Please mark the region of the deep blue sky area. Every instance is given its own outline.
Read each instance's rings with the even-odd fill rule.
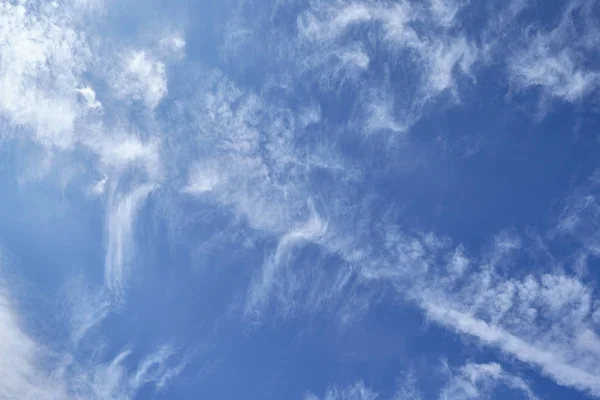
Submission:
[[[600,398],[600,131],[600,8],[594,0],[540,1],[514,0],[310,0],[220,1],[0,0],[0,400],[118,400],[253,399],[352,400],[585,399]]]

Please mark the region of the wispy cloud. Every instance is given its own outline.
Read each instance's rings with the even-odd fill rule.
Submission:
[[[153,57],[153,55],[144,50],[132,50],[122,55],[122,64],[110,81],[112,86],[112,90],[118,97],[127,101],[138,101],[145,105],[151,110],[156,108],[162,99],[167,93],[167,80],[165,66],[163,62]],[[178,42],[170,44],[176,46]],[[176,52],[180,49],[174,49]]]
[[[594,44],[600,36],[600,21],[595,17],[589,2],[573,1],[567,4],[558,24],[548,30],[532,27],[527,31],[527,36],[524,47],[519,51],[509,56],[508,63],[511,80],[517,88],[525,89],[532,87],[539,87],[546,96],[554,97],[570,102],[579,100],[596,89],[600,81],[600,71],[584,62],[585,54],[593,54],[597,52]]]
[[[246,302],[246,313],[253,314],[257,314],[270,296],[274,286],[282,281],[278,279],[279,269],[288,267],[292,257],[291,253],[294,247],[303,243],[315,243],[327,233],[327,222],[321,217],[317,213],[314,206],[311,201],[309,205],[310,212],[307,221],[285,233],[279,240],[275,253],[267,259],[257,280],[250,288],[248,298]]]
[[[110,197],[107,218],[107,245],[105,267],[105,283],[110,292],[119,299],[124,296],[128,278],[130,277],[131,272],[131,260],[133,244],[133,228],[136,215],[146,198],[157,187],[152,184],[144,184],[125,194],[113,193],[116,188],[112,188],[113,192]]]
[[[343,257],[349,265],[353,265],[361,283],[380,288],[390,285],[408,301],[418,306],[429,320],[457,333],[475,338],[483,344],[499,350],[503,354],[538,371],[558,384],[598,396],[600,391],[596,377],[600,372],[598,324],[600,320],[600,300],[591,282],[566,271],[544,247],[512,232],[502,232],[491,240],[486,250],[470,256],[463,245],[454,245],[451,240],[428,233],[408,232],[401,228],[385,222],[379,224],[372,221],[372,225],[364,225],[356,231],[330,222],[330,231],[337,234],[325,236],[319,243],[323,249]],[[306,286],[316,285],[328,304],[343,293],[348,303],[352,302],[353,296],[345,292],[348,288],[347,284],[339,286],[334,280],[323,287],[315,276],[298,274],[284,277],[289,280],[299,279]],[[520,379],[506,379],[505,384],[531,398],[535,398]],[[571,223],[559,223],[567,232],[577,225]],[[283,296],[277,299],[283,303],[294,301],[293,296]],[[349,313],[360,316],[362,307],[355,307]],[[362,297],[360,304],[368,309],[370,300]],[[568,209],[562,216],[570,221],[578,221],[567,214],[572,211]],[[494,380],[504,380],[504,375],[498,370]],[[481,370],[491,376],[496,367]],[[346,271],[346,277],[354,276],[351,268]],[[335,236],[340,234],[349,238],[343,241]],[[542,252],[532,258],[532,252]]]
[[[538,400],[537,396],[533,393],[528,384],[521,378],[505,371],[500,364],[494,363],[480,364],[469,362],[458,368],[453,368],[444,363],[444,368],[446,375],[444,384],[440,387],[437,396],[438,400],[462,400],[488,398],[493,395],[495,388],[504,387],[511,389],[520,398],[531,400]],[[385,399],[396,400],[420,400],[426,397],[415,388],[414,380],[407,381],[399,380],[398,385],[394,395],[386,397],[381,395],[365,385],[362,381],[358,381],[352,385],[340,387],[330,387],[322,398],[310,393],[304,398],[308,400],[336,400],[340,399],[365,400]],[[431,377],[427,377],[429,389],[436,386],[431,379]]]
[[[600,248],[598,218],[600,211],[600,206],[597,201],[598,191],[600,187],[600,176],[597,170],[585,183],[571,193],[563,203],[563,207],[558,217],[554,228],[550,233],[551,238],[571,237],[576,239],[582,246],[585,253],[590,254],[596,257],[600,255]]]
[[[185,39],[172,32],[146,47],[113,42],[105,43],[96,28],[97,18],[105,12],[102,1],[48,1],[0,2],[0,115],[3,125],[2,138],[23,145],[24,151],[41,155],[31,168],[38,179],[45,177],[50,185],[54,184],[55,175],[60,175],[59,187],[63,190],[72,182],[77,182],[77,190],[95,197],[82,200],[105,205],[105,242],[104,282],[92,286],[83,276],[95,275],[95,261],[81,267],[84,275],[65,284],[60,297],[58,313],[64,320],[64,337],[48,342],[26,330],[28,310],[20,307],[4,283],[0,288],[0,376],[0,399],[131,399],[143,387],[153,385],[159,391],[181,372],[185,363],[180,360],[179,352],[169,346],[159,346],[158,351],[139,355],[143,359],[138,363],[128,350],[110,355],[103,350],[103,339],[91,334],[100,328],[109,314],[125,299],[128,282],[133,273],[135,220],[147,197],[160,186],[162,177],[161,148],[156,127],[153,111],[167,94],[167,65],[185,58]],[[141,105],[147,110],[135,120],[129,114]],[[94,355],[82,349],[94,347]]]
[[[451,370],[449,379],[438,398],[441,400],[455,400],[480,399],[491,395],[497,386],[502,385],[514,390],[522,395],[521,398],[525,398],[531,400],[537,400],[538,398],[531,390],[528,384],[522,378],[506,373],[500,364],[496,363],[479,364],[473,363],[467,363],[455,372]]]
[[[353,385],[346,387],[339,388],[337,387],[330,388],[326,393],[322,399],[327,400],[374,400],[378,398],[377,393],[373,392],[366,387],[363,383],[359,381]],[[305,398],[305,400],[317,400],[321,398],[313,394],[308,394]]]
[[[328,130],[329,118],[348,119],[354,133],[390,132],[402,137],[426,112],[426,107],[447,95],[454,101],[460,100],[460,78],[473,75],[477,61],[493,52],[485,39],[482,51],[461,26],[461,14],[469,2],[432,0],[419,5],[408,0],[385,5],[377,2],[312,2],[298,14],[293,35],[271,41],[283,73],[256,89],[241,86],[218,72],[202,70],[181,85],[189,88],[177,99],[168,79],[168,63],[184,59],[186,43],[183,35],[170,32],[148,46],[91,46],[99,39],[79,25],[68,2],[3,2],[0,6],[0,113],[13,129],[23,129],[31,143],[46,150],[47,170],[56,157],[85,157],[92,177],[83,189],[106,203],[105,230],[104,288],[88,288],[82,281],[67,289],[71,346],[75,346],[106,317],[114,305],[127,298],[127,286],[134,274],[136,220],[148,198],[162,187],[172,185],[176,193],[226,213],[258,237],[268,236],[273,245],[254,273],[244,308],[247,315],[260,315],[273,300],[292,310],[300,293],[307,309],[335,309],[339,322],[349,321],[369,308],[369,294],[389,285],[433,321],[460,335],[468,335],[537,370],[558,383],[600,396],[599,299],[589,282],[560,268],[531,271],[520,268],[529,243],[516,235],[503,234],[494,239],[489,253],[474,251],[432,233],[414,232],[395,225],[378,213],[377,205],[353,187],[365,168],[347,162],[336,148],[336,139],[324,139],[313,133]],[[81,361],[72,353],[54,353],[25,331],[7,293],[0,292],[0,367],[0,397],[32,399],[130,398],[146,384],[161,390],[185,365],[168,345],[148,355],[134,367],[128,350],[102,360]],[[571,3],[554,30],[529,29],[526,43],[506,60],[510,81],[519,91],[538,86],[546,95],[572,102],[583,98],[598,87],[598,70],[581,62],[582,52],[595,52],[596,24],[584,3]],[[442,392],[441,398],[475,398],[499,382],[535,399],[524,381],[507,373],[499,364],[468,364],[457,371]],[[594,218],[598,212],[594,196],[585,192],[567,205],[553,234],[577,236],[588,255],[600,255]],[[330,117],[318,100],[298,108],[286,99],[296,97],[293,80],[332,96],[346,88],[353,98],[339,102],[350,109]],[[293,267],[294,255],[306,244],[314,245],[343,265],[339,268]],[[332,388],[324,394],[326,399],[375,399],[378,395],[360,382],[345,388]],[[161,104],[171,108],[174,128],[163,136],[153,113]],[[573,13],[578,9],[586,18],[582,36],[576,38]],[[252,29],[231,30],[227,40],[254,35]],[[122,108],[147,118],[138,125]],[[330,193],[324,202],[318,191],[327,186]],[[367,294],[359,295],[353,291],[358,285]],[[507,268],[518,270],[516,277],[506,273]],[[511,2],[513,16],[521,9]],[[85,10],[92,2],[78,1]]]
[[[40,400],[77,399],[132,399],[140,389],[146,385],[154,385],[157,390],[164,388],[172,378],[180,373],[184,365],[177,357],[173,349],[167,346],[161,348],[157,351],[148,355],[131,373],[125,364],[129,351],[121,352],[107,362],[97,359],[90,359],[86,361],[77,361],[74,354],[53,352],[52,349],[40,343],[23,329],[23,324],[16,307],[9,294],[3,287],[0,292],[0,350],[3,354],[0,358],[0,397],[7,399]]]
[[[27,127],[35,139],[46,145],[52,145],[62,148],[68,148],[74,145],[74,126],[80,110],[76,97],[76,89],[80,88],[79,77],[91,60],[90,49],[84,38],[70,26],[68,18],[61,10],[50,3],[39,4],[35,2],[23,3],[2,2],[0,6],[0,35],[3,39],[0,49],[1,64],[0,81],[3,89],[0,98],[0,113],[14,124]],[[38,8],[34,12],[31,8]]]
[[[335,5],[318,2],[298,17],[299,39],[311,42],[312,60],[323,60],[320,66],[323,71],[331,71],[329,63],[325,61],[338,54],[357,54],[354,48],[360,43],[371,48],[386,49],[391,60],[397,60],[399,68],[412,80],[418,82],[414,87],[403,87],[402,96],[410,96],[412,100],[409,106],[410,112],[398,123],[401,127],[410,125],[419,118],[424,104],[436,98],[442,93],[449,91],[453,97],[459,98],[455,78],[458,72],[468,75],[472,66],[478,57],[478,49],[465,36],[449,28],[455,25],[458,12],[467,2],[449,2],[433,1],[427,6],[419,7],[409,2],[400,2],[392,6],[369,2],[339,2]],[[376,46],[370,41],[355,30],[359,28],[371,29],[374,24],[379,25],[384,33],[376,37],[381,46]],[[352,65],[360,65],[362,69],[368,69],[369,51],[362,50],[353,60],[362,60]],[[347,65],[348,57],[342,57],[338,59],[341,65]],[[394,95],[383,100],[394,105]],[[377,35],[378,30],[373,29],[372,35]],[[311,70],[316,69],[316,65],[312,65]]]
[[[586,337],[586,346],[573,346],[584,333],[595,329],[593,317],[597,307],[597,297],[589,286],[578,279],[559,272],[531,274],[521,278],[505,278],[500,271],[507,266],[514,268],[518,258],[513,256],[524,250],[506,243],[515,243],[501,238],[490,255],[467,262],[461,250],[452,250],[445,241],[426,237],[417,239],[409,237],[394,235],[395,256],[364,271],[367,278],[388,280],[419,305],[430,319],[458,333],[475,337],[483,343],[497,348],[520,361],[536,367],[559,384],[572,387],[597,395],[600,389],[596,376],[600,367],[600,359],[590,348],[595,346],[595,336]],[[440,258],[450,260],[447,264],[439,262]]]
[[[103,288],[99,290],[93,287],[81,277],[70,280],[64,285],[60,307],[65,315],[71,342],[75,347],[86,338],[92,329],[100,325],[104,319],[108,316],[113,306],[113,300],[108,292]]]

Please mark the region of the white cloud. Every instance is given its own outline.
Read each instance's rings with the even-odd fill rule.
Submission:
[[[190,174],[187,186],[183,190],[187,193],[199,195],[203,193],[212,191],[218,184],[221,179],[220,176],[220,168],[216,165],[216,161],[212,161],[196,162],[190,169]]]
[[[320,148],[308,151],[296,147],[296,138],[308,125],[319,122],[320,110],[316,107],[308,107],[298,116],[284,106],[268,104],[255,94],[245,92],[215,73],[211,78],[210,74],[190,98],[192,102],[179,104],[181,114],[189,117],[183,124],[193,127],[194,136],[185,131],[185,149],[178,150],[179,158],[189,165],[181,191],[194,196],[204,204],[215,204],[232,213],[236,221],[246,225],[256,233],[274,238],[277,244],[257,271],[249,289],[244,310],[247,316],[260,317],[268,304],[284,305],[281,309],[291,310],[290,304],[301,289],[291,281],[302,283],[291,278],[297,273],[291,269],[293,251],[298,245],[324,241],[324,237],[332,234],[329,229],[326,210],[318,210],[318,196],[310,186],[309,177],[312,168],[338,171],[344,180],[352,169],[348,168],[329,152]],[[305,302],[313,304],[322,303],[320,295],[306,294]],[[346,282],[345,273],[329,281]],[[287,296],[289,301],[270,303],[273,299]],[[328,284],[323,276],[323,287]]]
[[[330,248],[352,265],[357,265],[363,281],[381,289],[381,284],[392,285],[397,292],[420,307],[429,319],[459,334],[474,337],[482,343],[498,349],[512,360],[526,364],[561,385],[573,388],[596,396],[600,395],[600,385],[596,377],[600,375],[598,320],[600,302],[591,285],[558,269],[555,261],[547,267],[543,263],[543,253],[537,259],[540,264],[535,272],[527,273],[529,266],[521,265],[527,253],[536,248],[524,239],[505,232],[497,236],[492,242],[491,250],[475,258],[469,257],[461,245],[453,247],[450,241],[431,234],[408,233],[385,222],[375,229],[367,226],[352,234],[354,238]],[[343,293],[332,283],[325,290],[332,298]],[[512,381],[512,387],[531,397],[516,381]],[[511,277],[507,271],[518,271],[520,277]],[[326,250],[329,238],[322,241]],[[362,299],[368,308],[369,300]]]
[[[323,12],[328,23],[323,23],[318,16],[312,13],[307,13],[300,16],[298,23],[300,34],[305,37],[315,40],[330,40],[342,34],[351,24],[369,21],[373,18],[373,12],[368,5],[357,3],[334,8],[325,8]]]
[[[507,278],[501,271],[507,268],[514,270],[514,264],[518,259],[505,252],[522,251],[513,238],[505,234],[496,239],[494,249],[489,255],[480,260],[460,261],[459,275],[455,273],[456,265],[453,261],[445,265],[438,262],[439,258],[454,259],[458,251],[459,259],[467,258],[461,250],[455,250],[439,241],[433,246],[424,240],[398,235],[392,235],[395,252],[364,271],[365,278],[389,280],[423,309],[429,319],[461,334],[473,336],[483,343],[497,348],[517,360],[535,367],[559,384],[576,388],[594,395],[600,394],[599,381],[595,378],[600,372],[600,359],[594,351],[597,337],[586,333],[595,331],[594,324],[591,320],[594,312],[595,296],[591,289],[577,279],[557,272],[528,275],[521,279]],[[580,347],[573,347],[579,338],[583,338]]]
[[[131,269],[134,226],[135,217],[148,195],[157,188],[154,184],[143,184],[124,194],[117,192],[115,187],[111,188],[107,217],[107,245],[105,265],[105,283],[111,294],[119,300],[123,298],[129,277],[132,273]]]
[[[155,385],[158,390],[164,389],[171,379],[180,374],[184,367],[184,363],[179,363],[174,366],[167,364],[177,354],[171,346],[163,346],[154,353],[147,356],[140,364],[136,372],[130,379],[130,386],[136,389],[150,383]]]
[[[341,169],[330,154],[321,155],[318,149],[306,156],[295,147],[299,131],[323,119],[317,105],[298,116],[281,104],[269,104],[263,95],[243,91],[223,78],[204,77],[209,82],[200,84],[194,96],[176,105],[192,118],[182,121],[188,140],[169,149],[169,155],[190,167],[183,192],[224,205],[252,228],[277,237],[277,246],[261,268],[250,291],[247,308],[254,311],[262,307],[269,296],[287,294],[283,278],[298,277],[286,266],[301,243],[317,243],[351,264],[334,277],[316,274],[319,281],[306,297],[313,304],[322,304],[344,291],[360,263],[363,280],[388,280],[420,306],[433,321],[497,347],[518,360],[537,367],[556,382],[598,395],[600,389],[592,377],[600,375],[599,340],[593,322],[599,314],[596,296],[584,282],[561,273],[541,273],[510,280],[496,272],[513,261],[509,254],[521,251],[521,243],[508,236],[495,241],[493,255],[484,261],[469,259],[462,247],[453,248],[432,235],[410,235],[387,231],[380,243],[364,234],[369,229],[357,224],[356,232],[340,229],[306,203],[314,194],[308,182],[312,166]],[[84,38],[56,8],[41,7],[42,14],[27,13],[24,6],[5,2],[0,5],[0,37],[7,38],[0,46],[0,82],[7,88],[0,96],[0,112],[10,123],[34,130],[36,140],[46,146],[67,149],[80,145],[94,154],[94,168],[103,178],[91,186],[90,193],[107,194],[105,282],[109,294],[79,295],[72,320],[75,343],[105,317],[110,300],[122,300],[132,271],[135,219],[147,198],[161,183],[163,142],[149,133],[133,134],[107,128],[98,115],[81,129],[77,126],[89,111],[110,108],[96,99],[95,89],[79,81],[91,55]],[[371,95],[376,89],[368,89],[366,129],[405,132],[421,115],[423,104],[446,91],[458,96],[456,74],[468,75],[479,56],[476,46],[454,29],[463,2],[431,1],[422,9],[403,1],[392,7],[371,2],[324,5],[318,2],[298,19],[299,36],[304,45],[314,43],[318,54],[306,64],[315,69],[325,63],[330,69],[322,74],[326,80],[349,78],[350,83],[373,66],[370,42],[359,37],[346,43],[354,27],[377,25],[384,35],[376,38],[392,54],[410,53],[410,68],[418,71],[418,87],[407,89],[408,107],[399,107],[391,91]],[[71,391],[97,398],[128,397],[144,384],[153,383],[158,389],[181,370],[167,365],[174,352],[166,347],[145,359],[131,375],[124,366],[127,351],[116,356],[111,362],[74,374],[72,360],[65,361],[51,374],[39,367],[38,356],[44,349],[22,330],[8,301],[1,315],[7,359],[0,371],[16,365],[0,382],[1,394],[15,398],[69,398]],[[532,44],[510,63],[512,81],[520,87],[541,86],[550,94],[572,101],[587,94],[597,83],[596,72],[580,67],[571,49],[548,50],[558,40],[552,34],[533,36]],[[140,102],[153,111],[167,95],[166,60],[183,57],[185,42],[179,34],[163,38],[154,49],[117,50],[119,63],[110,70],[108,99],[115,97],[127,105]],[[472,385],[484,379],[502,379],[507,375],[495,364],[465,367],[460,378]],[[325,398],[373,399],[377,396],[361,384],[344,389],[330,389]],[[366,307],[348,295],[343,312],[351,314]],[[577,215],[562,219],[562,230],[571,231],[581,225]],[[425,24],[425,33],[414,30],[419,23]],[[330,287],[331,293],[316,293]],[[132,181],[130,190],[122,188]]]
[[[109,293],[103,288],[99,290],[93,288],[82,278],[69,280],[65,285],[63,289],[61,307],[64,307],[66,315],[67,323],[71,342],[76,346],[84,339],[92,329],[99,325],[108,316],[112,309],[113,305]]]
[[[92,195],[98,196],[104,194],[108,180],[108,176],[106,175],[101,179],[99,180],[95,183],[88,189],[88,193]]]
[[[596,257],[600,256],[600,228],[598,224],[600,212],[600,206],[597,200],[600,184],[599,173],[597,170],[589,180],[574,191],[568,197],[563,203],[563,208],[555,223],[556,224],[549,236],[555,239],[570,237],[575,239],[581,244],[582,248],[578,256],[579,260],[585,263],[588,255]]]
[[[300,178],[305,168],[296,157],[293,141],[293,134],[298,124],[293,114],[285,108],[270,107],[262,102],[260,98],[251,93],[245,93],[220,77],[215,77],[213,82],[207,79],[207,87],[200,86],[197,90],[197,98],[185,105],[185,112],[193,117],[189,123],[196,129],[192,143],[188,143],[187,148],[179,150],[184,156],[192,152],[187,184],[182,188],[185,193],[209,196],[220,204],[230,207],[253,228],[270,232],[285,233],[289,228],[289,223],[301,222],[301,215],[306,207],[306,199],[311,195],[304,193],[305,187]]]
[[[368,55],[359,47],[352,49],[345,49],[341,51],[338,55],[343,64],[355,66],[361,69],[365,69],[368,68],[370,60]]]
[[[137,166],[141,172],[146,172],[149,177],[157,179],[161,169],[161,165],[159,153],[159,142],[155,138],[144,142],[137,135],[120,133],[114,134],[103,133],[86,138],[86,145],[97,153],[100,163],[99,168],[118,174],[128,168]]]
[[[564,49],[554,54],[549,50],[548,38],[538,37],[532,40],[532,45],[522,53],[515,56],[510,65],[511,76],[514,83],[521,87],[539,86],[550,95],[558,97],[568,101],[574,101],[580,99],[595,88],[600,82],[600,72],[590,71],[579,65],[574,56],[569,49]]]
[[[368,112],[365,127],[368,132],[372,133],[383,130],[398,134],[407,131],[412,121],[408,115],[407,120],[397,121],[397,113],[394,106],[387,96],[382,97],[380,93],[369,99]]]
[[[246,304],[246,313],[253,314],[258,314],[260,309],[267,300],[273,289],[273,286],[279,283],[278,275],[280,268],[286,268],[290,261],[292,249],[302,243],[315,243],[327,233],[327,222],[317,214],[314,205],[310,201],[309,208],[310,212],[307,221],[285,233],[279,240],[276,251],[264,264],[259,277],[255,283],[250,287],[249,294]]]
[[[370,92],[377,91],[378,103],[369,105],[371,118],[367,130],[378,126],[395,132],[403,132],[421,117],[424,106],[441,94],[447,92],[455,99],[459,98],[456,77],[458,73],[470,76],[472,67],[479,57],[477,47],[453,28],[455,18],[466,2],[433,1],[428,7],[419,7],[410,2],[402,1],[390,6],[368,1],[360,2],[340,2],[334,4],[315,1],[310,9],[300,15],[297,22],[300,42],[308,42],[303,46],[310,46],[303,64],[308,70],[307,74],[317,74],[322,85],[328,89],[350,82],[363,93],[362,98],[373,97]],[[373,47],[384,50],[396,64],[395,71],[404,71],[406,82],[415,82],[410,85],[404,85],[398,94],[396,85],[394,91],[384,89],[392,83],[372,82],[367,85],[355,76],[356,71],[347,67],[352,66],[362,71],[369,69],[371,56],[366,49]],[[359,28],[369,29],[370,34],[366,37],[354,30]],[[382,33],[375,29],[376,24],[380,26]],[[377,79],[387,80],[385,74]]]
[[[477,53],[475,46],[470,43],[462,36],[448,43],[438,42],[427,54],[430,71],[428,78],[428,83],[434,94],[440,93],[448,89],[456,90],[454,73],[457,66],[463,74],[468,75],[474,62],[476,61]]]
[[[103,61],[93,59],[88,40],[94,34],[84,33],[79,20],[90,11],[93,4],[49,3],[32,1],[15,3],[3,2],[0,7],[0,78],[3,90],[0,96],[0,115],[16,128],[13,136],[27,134],[46,151],[49,164],[45,169],[36,168],[40,175],[49,170],[53,159],[69,156],[80,146],[95,153],[104,164],[124,164],[138,158],[146,158],[148,171],[157,167],[156,144],[151,139],[144,144],[132,136],[109,134],[110,130],[103,125],[102,114],[103,106],[97,98],[95,88],[81,82],[84,74],[94,65],[102,79]],[[163,63],[155,59],[147,51],[129,52],[120,71],[113,68],[112,73],[125,81],[114,81],[107,77],[119,96],[124,96],[142,101],[154,108],[166,93],[166,77]],[[181,40],[172,37],[172,46],[181,46]]]
[[[36,369],[36,358],[40,356],[36,343],[21,330],[18,318],[4,289],[0,295],[0,351],[2,355],[0,359],[0,397],[8,399],[13,398],[22,398],[57,399],[61,390],[59,386],[45,380],[45,376]]]
[[[3,89],[0,95],[0,114],[13,124],[31,129],[35,138],[43,144],[66,148],[72,147],[75,139],[73,130],[79,111],[75,92],[80,86],[78,77],[85,69],[91,57],[89,48],[83,37],[71,27],[61,7],[56,8],[49,4],[39,5],[38,13],[29,11],[27,7],[36,7],[35,3],[21,3],[2,2],[0,8],[0,85]]]
[[[38,342],[24,330],[15,305],[3,287],[0,291],[0,358],[0,399],[46,400],[107,399],[132,399],[143,386],[152,385],[158,390],[164,388],[168,381],[180,373],[184,365],[176,360],[175,352],[168,346],[161,347],[158,351],[150,354],[130,373],[124,363],[129,353],[125,350],[106,362],[95,359],[90,359],[83,363],[75,361],[75,357],[68,353],[56,353],[50,348]]]
[[[184,38],[180,35],[175,33],[167,36],[160,40],[158,44],[159,51],[164,58],[168,59],[170,58],[179,61],[185,56],[185,49],[186,43]]]
[[[151,110],[155,109],[163,98],[167,93],[167,83],[166,68],[164,63],[153,56],[150,52],[143,50],[134,50],[123,55],[120,68],[111,82],[113,92],[120,98],[127,101],[138,101],[144,104]]]
[[[93,109],[102,110],[102,105],[96,98],[96,93],[91,87],[87,86],[80,88],[76,89],[76,92],[82,96],[85,101],[88,108]]]
[[[544,373],[561,385],[570,386],[590,393],[597,396],[600,392],[600,384],[597,379],[598,369],[597,361],[583,353],[578,361],[565,353],[568,343],[547,343],[546,346],[554,348],[541,348],[518,337],[497,326],[491,325],[467,312],[461,312],[438,303],[428,303],[423,305],[430,318],[459,332],[474,336],[486,344],[497,346],[503,351],[523,362],[532,364],[540,367]],[[560,345],[560,354],[554,353]]]
[[[538,400],[537,396],[533,393],[528,384],[521,378],[505,371],[499,363],[480,364],[469,362],[459,368],[451,368],[445,363],[445,368],[448,374],[446,383],[440,390],[437,399],[442,400],[458,400],[481,399],[493,395],[494,389],[500,386],[506,387],[521,395],[519,398],[524,398],[530,400]],[[368,400],[385,399],[379,393],[368,387],[361,381],[357,381],[354,385],[339,387],[330,387],[322,398],[312,394],[305,395],[305,400]],[[394,395],[389,399],[398,400],[420,400],[424,398],[421,393],[416,389],[414,379],[397,381],[399,386]],[[423,378],[427,383],[428,389],[432,389],[435,384],[430,375]]]
[[[353,385],[346,387],[333,387],[328,389],[324,397],[321,398],[324,400],[374,400],[378,398],[378,395],[366,387],[363,383],[359,381]],[[305,400],[319,400],[320,398],[313,394],[309,394],[305,396]]]
[[[526,382],[521,378],[505,372],[500,364],[496,363],[479,364],[473,363],[467,363],[457,371],[451,373],[451,377],[439,395],[439,400],[457,400],[480,399],[489,396],[498,385],[504,385],[522,394],[524,398],[531,400],[539,399],[533,393]]]
[[[183,363],[177,363],[177,352],[165,345],[136,366],[126,351],[108,358],[99,347],[89,360],[79,347],[125,296],[125,290],[132,271],[135,218],[147,198],[161,180],[161,142],[148,126],[156,126],[152,113],[146,113],[140,124],[128,114],[140,104],[153,111],[167,93],[166,65],[168,61],[182,59],[186,43],[179,34],[169,35],[154,46],[123,49],[120,43],[107,44],[96,32],[94,23],[104,10],[101,0],[50,1],[0,1],[0,116],[3,127],[2,137],[23,145],[24,152],[40,153],[31,169],[39,179],[46,177],[49,185],[54,183],[46,174],[59,164],[60,185],[63,190],[74,177],[87,176],[102,177],[92,184],[84,183],[83,190],[89,195],[100,196],[107,202],[106,221],[105,288],[88,287],[83,279],[70,282],[65,286],[59,313],[66,313],[64,346],[57,350],[27,332],[13,300],[4,288],[0,288],[0,399],[129,399],[144,385],[154,385],[158,391],[182,371]],[[143,134],[137,132],[136,126],[144,126]],[[94,266],[86,265],[86,273]]]
[[[436,21],[440,24],[444,26],[449,26],[453,25],[456,21],[456,17],[460,10],[466,6],[469,2],[469,0],[429,0],[430,5],[430,9]]]
[[[143,104],[150,110],[154,110],[168,93],[167,64],[183,60],[185,53],[185,47],[186,43],[183,37],[177,33],[170,33],[161,38],[157,43],[147,47],[130,49],[122,51],[117,58],[117,68],[111,68],[108,79],[111,88],[116,97],[126,102],[139,102]]]
[[[585,2],[573,1],[568,3],[558,24],[552,30],[544,31],[531,26],[522,49],[509,56],[508,63],[511,81],[518,88],[540,87],[545,95],[571,102],[581,99],[600,85],[600,70],[584,63],[582,55],[588,53],[597,54],[597,48],[593,44],[600,35],[600,22],[593,16],[593,12]],[[581,16],[582,22],[577,19],[576,14]],[[581,24],[582,29],[578,28]]]
[[[351,25],[373,21],[381,24],[385,31],[384,39],[390,42],[390,51],[394,51],[398,47],[415,51],[422,58],[415,63],[424,67],[425,80],[430,82],[431,90],[440,92],[453,85],[452,71],[457,64],[463,73],[468,73],[476,57],[476,49],[462,36],[453,36],[447,32],[430,32],[425,36],[418,34],[412,24],[416,22],[423,24],[430,29],[431,13],[424,13],[409,3],[402,1],[392,7],[382,6],[371,2],[357,3],[342,3],[335,6],[327,5],[320,5],[299,17],[298,24],[301,37],[317,42],[332,41],[346,34]],[[442,1],[434,1],[431,5],[434,16],[439,14],[445,25],[452,21],[461,6],[456,1],[451,5]]]

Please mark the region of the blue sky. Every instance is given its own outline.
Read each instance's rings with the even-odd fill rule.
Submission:
[[[600,6],[593,1],[459,0],[303,0],[225,1],[0,0],[0,399],[50,400],[129,399],[271,399],[327,400],[590,399],[600,397],[600,200],[600,102]]]

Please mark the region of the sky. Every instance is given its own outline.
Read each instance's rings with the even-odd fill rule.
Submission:
[[[600,3],[589,0],[54,0],[0,0],[0,400],[290,399],[329,400],[600,399]]]

